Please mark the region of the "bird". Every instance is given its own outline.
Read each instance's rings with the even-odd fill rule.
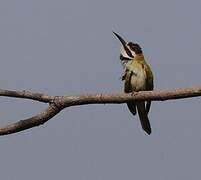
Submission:
[[[150,67],[145,60],[142,49],[138,43],[128,42],[125,41],[120,35],[115,32],[113,32],[115,36],[119,39],[122,45],[121,49],[120,50],[120,59],[122,64],[124,68],[124,72],[121,79],[124,81],[124,92],[133,94],[133,93],[141,91],[149,91],[153,90],[154,86],[153,81],[153,74]],[[150,135],[152,131],[148,115],[151,106],[151,102],[152,101],[148,100],[145,105],[145,101],[135,101],[127,102],[127,105],[130,112],[135,116],[136,114],[136,108],[138,113],[142,128],[148,135]]]

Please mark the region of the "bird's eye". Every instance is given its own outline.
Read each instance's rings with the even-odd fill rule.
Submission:
[[[131,42],[128,43],[129,48],[133,51],[135,51],[136,47],[137,47],[136,44],[135,44]]]
[[[137,54],[142,53],[142,49],[141,48],[138,44],[130,42],[128,44],[129,48]]]

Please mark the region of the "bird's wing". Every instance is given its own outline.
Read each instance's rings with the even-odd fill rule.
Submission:
[[[124,87],[124,91],[125,93],[129,93],[132,92],[131,81],[131,80],[133,73],[132,71],[126,71],[124,75],[125,84]],[[136,106],[135,102],[128,102],[127,105],[130,111],[133,115],[136,115]]]
[[[131,85],[132,72],[127,70],[126,70],[124,74],[124,78],[125,82],[124,87],[124,91],[125,93],[129,93],[132,92]]]
[[[147,77],[146,78],[146,90],[153,90],[154,87],[153,82],[153,75],[151,70],[149,66],[146,64],[146,68],[145,69]],[[146,106],[146,111],[148,115],[151,105],[151,101],[147,101]]]

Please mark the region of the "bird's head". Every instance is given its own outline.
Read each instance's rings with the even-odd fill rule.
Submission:
[[[142,54],[142,50],[140,46],[136,43],[130,42],[127,43],[121,36],[114,32],[113,32],[115,35],[120,41],[122,45],[121,49],[120,50],[120,60],[121,60],[123,65],[124,65],[131,60],[135,58],[135,56],[140,55],[138,54]]]

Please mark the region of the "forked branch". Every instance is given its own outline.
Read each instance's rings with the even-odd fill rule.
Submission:
[[[17,98],[29,99],[49,104],[48,108],[47,108],[38,114],[30,118],[22,120],[0,128],[0,135],[6,135],[19,132],[39,125],[43,124],[52,118],[65,108],[72,106],[75,106],[91,104],[118,104],[125,103],[131,101],[149,100],[156,101],[160,101],[176,99],[180,99],[194,97],[201,96],[201,87],[196,87],[192,88],[184,88],[172,90],[154,91],[142,91],[137,93],[129,94],[122,93],[116,94],[89,94],[73,96],[49,96],[44,94],[38,93],[33,93],[29,91],[18,91],[0,90],[0,96],[12,97]]]

